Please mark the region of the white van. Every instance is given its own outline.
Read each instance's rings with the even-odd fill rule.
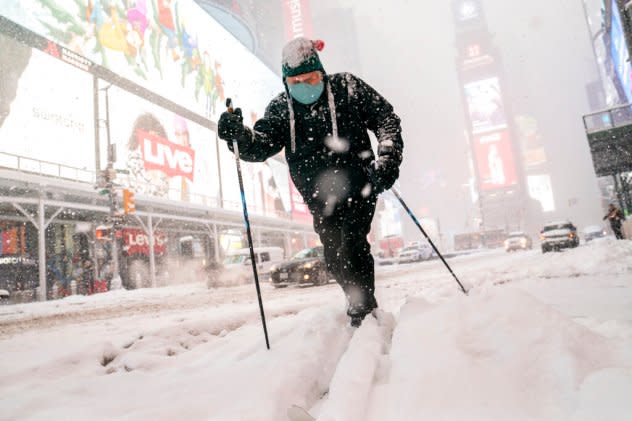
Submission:
[[[270,272],[270,268],[275,264],[282,262],[284,259],[284,253],[282,248],[278,247],[255,247],[254,249],[255,259],[259,276],[266,275]],[[228,270],[239,268],[243,268],[250,269],[252,264],[250,258],[250,248],[243,248],[245,249],[230,250],[226,255],[223,262],[224,268]]]

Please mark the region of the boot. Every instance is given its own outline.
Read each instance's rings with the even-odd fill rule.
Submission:
[[[360,302],[352,303],[350,302],[347,310],[347,314],[351,319],[350,323],[352,327],[359,327],[367,314],[372,313],[372,311],[378,307],[374,294],[371,294],[370,297],[362,297],[365,299]]]

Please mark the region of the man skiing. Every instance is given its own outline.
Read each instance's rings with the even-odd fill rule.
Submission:
[[[616,239],[623,239],[624,237],[622,231],[622,222],[625,221],[625,217],[622,211],[615,206],[614,204],[610,204],[608,209],[608,213],[603,217],[603,221],[604,220],[608,219],[612,230],[615,235]]]
[[[219,137],[226,141],[232,151],[232,141],[237,140],[241,160],[261,162],[284,149],[292,179],[312,214],[314,227],[324,247],[327,268],[341,286],[348,301],[347,313],[351,318],[351,326],[359,326],[364,317],[377,307],[374,291],[374,264],[367,237],[374,214],[378,194],[390,188],[398,177],[403,147],[399,117],[393,111],[393,107],[378,93],[359,78],[349,73],[326,74],[317,52],[323,49],[323,41],[313,41],[299,37],[286,44],[282,54],[282,70],[285,90],[270,102],[263,117],[257,121],[252,129],[244,126],[240,110],[222,113],[218,123]],[[377,158],[373,152],[367,130],[371,130],[378,137]]]

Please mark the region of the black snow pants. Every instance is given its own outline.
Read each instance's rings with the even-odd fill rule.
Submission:
[[[374,262],[367,239],[376,206],[376,197],[372,195],[369,197],[349,200],[338,206],[331,212],[326,212],[326,209],[311,209],[314,217],[314,228],[320,237],[321,242],[324,246],[324,251],[327,268],[342,288],[345,294],[349,304],[347,312],[349,316],[363,316],[371,312],[377,305],[374,294],[375,289]]]
[[[616,239],[624,239],[624,237],[622,231],[622,226],[621,222],[617,221],[613,221],[610,225]]]

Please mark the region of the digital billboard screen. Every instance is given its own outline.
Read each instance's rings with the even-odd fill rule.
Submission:
[[[111,86],[108,90],[109,123],[111,134],[111,142],[117,145],[117,159],[114,166],[119,172],[119,181],[140,194],[218,207],[220,196],[215,133],[170,111],[115,86]],[[101,150],[107,150],[107,136],[101,136]],[[103,156],[102,168],[106,167],[106,157]]]
[[[482,190],[490,190],[508,187],[517,183],[517,177],[514,159],[508,132],[506,130],[474,136],[474,148],[479,178],[479,185]]]
[[[481,18],[482,14],[482,7],[479,0],[458,0],[454,5],[454,12],[456,21],[460,23],[465,22],[476,20]]]
[[[0,2],[0,15],[68,49],[79,60],[83,57],[110,70],[116,74],[166,98],[191,111],[215,121],[224,110],[224,99],[229,96],[238,100],[236,104],[246,111],[261,112],[271,98],[283,89],[281,80],[231,34],[209,15],[194,0],[117,0],[97,1],[61,0],[22,0],[18,2]]]
[[[550,175],[546,174],[541,174],[539,175],[531,175],[527,176],[527,181],[530,197],[540,202],[543,212],[553,212],[556,208]]]
[[[622,21],[618,6],[616,0],[612,0],[612,7],[611,30],[610,36],[611,40],[611,48],[610,52],[614,67],[615,72],[625,96],[625,99],[628,103],[632,102],[632,68],[629,59],[628,47],[625,40]]]
[[[485,79],[468,83],[464,85],[465,96],[468,108],[473,134],[481,133],[506,128],[507,124],[500,88],[499,78],[495,77]]]
[[[73,67],[39,50],[28,47],[0,34],[3,48],[0,55],[0,151],[5,155],[2,160],[2,165],[11,167],[18,166],[17,160],[12,166],[6,154],[39,161],[45,161],[49,166],[31,161],[33,169],[21,167],[28,160],[23,160],[19,165],[22,170],[42,172],[50,175],[63,176],[61,166],[82,170],[72,172],[72,178],[76,177],[84,182],[94,180],[95,162],[93,102],[92,88],[93,82],[91,75]]]

